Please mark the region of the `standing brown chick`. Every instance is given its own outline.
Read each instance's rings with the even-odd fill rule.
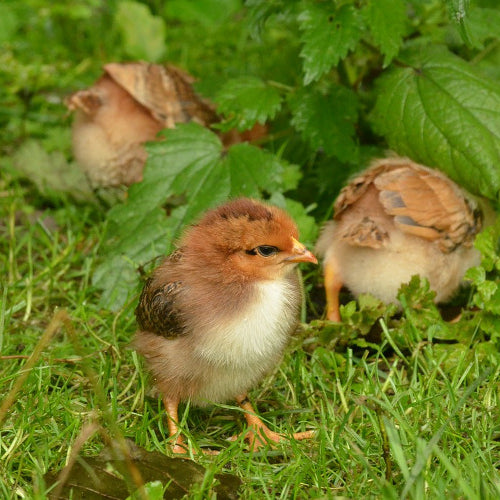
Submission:
[[[246,396],[247,391],[278,365],[289,338],[296,328],[301,300],[301,289],[294,267],[297,262],[317,262],[316,258],[299,242],[297,226],[283,210],[245,198],[232,201],[206,213],[198,223],[188,229],[181,241],[180,248],[168,257],[155,271],[144,287],[135,313],[140,329],[134,340],[134,346],[144,357],[157,387],[162,394],[169,421],[170,436],[178,434],[172,451],[185,454],[182,437],[177,428],[179,402],[187,400],[201,406],[234,398],[244,410],[249,429],[246,436],[253,450],[270,441],[278,442],[283,437],[269,430],[256,415]],[[295,440],[312,437],[312,431],[294,434]]]
[[[155,140],[157,133],[164,128],[172,128],[178,123],[194,121],[206,127],[217,120],[213,106],[195,94],[192,88],[193,77],[173,66],[164,66],[142,62],[133,63],[109,63],[104,66],[105,72],[93,86],[88,89],[79,91],[71,95],[66,102],[69,109],[75,111],[75,118],[72,131],[74,156],[88,176],[93,186],[108,186],[129,185],[142,179],[142,173],[147,154],[143,146],[143,142]]]
[[[480,263],[480,253],[472,246],[474,238],[481,228],[482,214],[473,198],[440,172],[415,163],[405,158],[391,158],[374,161],[369,168],[353,179],[340,193],[334,204],[334,220],[326,224],[316,246],[316,251],[324,257],[325,286],[327,301],[327,318],[333,321],[340,321],[339,304],[339,292],[343,285],[347,286],[355,296],[364,293],[369,293],[387,303],[396,301],[400,285],[409,281],[413,275],[425,276],[436,293],[435,302],[447,301],[461,284],[465,270]]]

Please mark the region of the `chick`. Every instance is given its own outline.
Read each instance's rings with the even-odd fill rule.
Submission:
[[[132,184],[141,180],[144,165],[147,155],[143,146],[143,142],[155,140],[157,133],[164,128],[172,128],[178,123],[193,121],[207,126],[216,121],[217,117],[212,105],[195,94],[192,88],[193,77],[173,66],[164,66],[142,62],[132,63],[110,63],[104,66],[104,73],[91,88],[74,93],[66,100],[66,104],[75,114],[72,131],[73,152],[77,161],[86,173],[94,187],[106,187]]]
[[[409,281],[413,275],[425,276],[436,293],[435,302],[443,302],[449,300],[462,282],[465,270],[480,263],[480,253],[473,246],[474,237],[481,230],[482,214],[475,200],[442,173],[415,163],[406,158],[389,158],[375,161],[343,188],[334,204],[334,220],[326,224],[316,245],[316,252],[324,258],[325,287],[327,300],[327,319],[340,322],[339,303],[339,292],[344,284],[355,296],[368,292],[386,303],[395,302],[400,285]]]
[[[207,127],[220,121],[213,104],[197,95],[192,88],[193,77],[172,65],[165,66],[140,62],[125,63],[110,63],[104,66],[104,73],[91,88],[74,93],[66,99],[66,105],[75,115],[72,130],[72,144],[74,157],[87,175],[93,187],[111,187],[131,184],[141,181],[147,154],[143,146],[144,142],[156,140],[159,131],[166,128],[174,128],[176,123],[194,122]],[[267,126],[256,123],[252,129],[242,132],[234,130],[218,134],[225,147],[240,142],[261,140],[267,133]]]
[[[198,223],[187,230],[178,249],[159,266],[144,286],[136,312],[139,329],[132,344],[142,354],[160,392],[168,415],[170,436],[176,436],[173,453],[186,453],[182,436],[178,431],[178,403],[187,400],[201,406],[234,398],[244,411],[249,430],[245,437],[256,450],[268,441],[277,442],[283,437],[269,429],[256,415],[247,397],[247,391],[278,365],[290,337],[296,328],[301,300],[301,289],[295,268],[297,262],[317,263],[316,257],[298,241],[297,227],[291,218],[282,210],[255,200],[242,198],[231,201],[206,213]],[[313,436],[312,431],[292,435],[296,440]]]

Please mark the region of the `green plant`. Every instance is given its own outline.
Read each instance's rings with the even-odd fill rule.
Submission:
[[[0,4],[0,100],[0,150],[0,268],[4,270],[0,303],[0,390],[3,394],[0,442],[0,492],[3,497],[45,498],[44,473],[60,469],[78,454],[97,455],[111,434],[126,436],[148,450],[165,453],[168,430],[159,399],[150,397],[148,379],[136,354],[127,347],[135,329],[133,309],[142,278],[157,257],[171,250],[182,228],[210,206],[230,196],[247,195],[265,198],[288,209],[298,221],[304,240],[314,243],[320,222],[330,217],[332,201],[349,175],[389,148],[444,171],[470,190],[497,203],[499,182],[500,9],[496,0],[273,0],[127,1],[79,0],[72,3],[6,0]],[[241,430],[240,418],[228,417],[225,404],[207,409],[181,408],[181,421],[192,447],[207,446],[221,450],[219,457],[195,457],[206,469],[204,481],[191,492],[195,499],[211,494],[217,474],[228,471],[244,479],[240,495],[247,498],[365,498],[497,498],[499,494],[498,386],[499,368],[499,223],[476,238],[484,261],[466,275],[473,285],[462,301],[474,306],[455,323],[444,322],[427,286],[415,279],[400,289],[402,311],[366,296],[344,304],[342,325],[323,322],[319,270],[304,275],[310,321],[294,341],[278,369],[251,394],[263,416],[281,433],[316,428],[319,436],[310,446],[292,442],[260,454],[248,454],[242,442],[227,443],[226,438]],[[102,193],[92,192],[76,169],[70,153],[70,122],[63,105],[64,95],[93,83],[103,63],[139,58],[176,63],[197,77],[196,90],[215,102],[223,118],[218,129],[247,129],[257,122],[267,122],[270,134],[257,144],[237,144],[225,150],[214,133],[191,123],[163,133],[163,141],[150,145],[144,181],[130,188],[126,200],[102,203]]]

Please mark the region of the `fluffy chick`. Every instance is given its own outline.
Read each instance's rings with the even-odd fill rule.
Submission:
[[[104,66],[104,73],[92,87],[77,92],[66,98],[66,106],[75,113],[72,130],[73,154],[94,187],[109,187],[132,184],[141,180],[147,155],[143,143],[156,140],[159,131],[166,128],[174,128],[176,123],[195,122],[207,127],[219,121],[220,117],[215,113],[215,106],[195,93],[192,87],[194,80],[189,74],[172,65],[165,66],[143,62],[109,63]],[[244,132],[233,130],[219,135],[225,146],[244,141],[256,141],[267,135],[267,126],[256,124],[251,130]]]
[[[172,450],[176,453],[185,453],[182,436],[178,431],[178,403],[187,400],[202,406],[212,402],[223,402],[234,398],[244,410],[249,429],[246,437],[254,450],[268,441],[279,441],[281,436],[269,430],[256,415],[245,394],[279,363],[290,336],[296,328],[301,300],[301,289],[294,267],[297,262],[317,262],[316,257],[298,241],[297,226],[283,210],[254,200],[242,198],[232,201],[206,213],[198,223],[188,229],[180,243],[180,247],[159,266],[145,285],[136,312],[140,331],[135,335],[134,346],[144,357],[157,387],[162,394],[169,421],[170,436],[177,436]],[[312,431],[293,435],[297,440],[311,437]]]
[[[340,321],[339,304],[339,292],[344,284],[356,296],[363,293],[369,293],[387,303],[396,301],[400,285],[409,281],[413,275],[425,276],[436,293],[435,302],[442,302],[449,299],[461,284],[465,270],[480,263],[480,254],[473,246],[474,237],[481,230],[482,214],[475,200],[442,173],[415,163],[406,158],[387,158],[374,161],[368,168],[353,179],[340,193],[334,204],[334,220],[326,224],[316,245],[316,252],[324,258],[325,289],[327,300],[327,318],[333,321]]]
[[[142,173],[147,154],[143,146],[143,142],[155,140],[157,133],[164,128],[172,128],[178,123],[194,121],[206,126],[217,120],[213,106],[198,96],[192,89],[193,77],[174,66],[164,66],[142,62],[131,63],[109,63],[104,66],[104,73],[91,88],[73,93],[66,101],[66,106],[75,113],[72,131],[73,154],[88,176],[93,186],[106,187],[110,186],[129,185],[142,179]]]

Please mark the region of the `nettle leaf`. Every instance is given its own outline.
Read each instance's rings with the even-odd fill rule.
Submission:
[[[468,17],[469,35],[474,48],[483,49],[485,40],[494,38],[498,39],[500,34],[498,27],[500,26],[500,10],[491,8],[482,8],[474,7],[470,12]]]
[[[249,129],[257,122],[263,124],[269,119],[273,119],[277,112],[280,108],[282,99],[280,94],[277,89],[269,85],[261,79],[254,77],[240,77],[226,82],[217,94],[216,101],[218,105],[218,112],[227,115],[228,119],[225,129],[229,129],[235,127],[239,130],[245,130]]]
[[[336,157],[343,161],[352,163],[357,161],[358,155],[358,145],[355,139],[356,133],[354,125],[357,121],[359,104],[357,96],[350,89],[337,85],[330,88],[326,95],[308,89],[304,89],[291,96],[289,102],[292,113],[292,125],[301,132],[305,140],[309,142],[312,148],[317,149],[322,148],[327,155]]]
[[[123,47],[127,55],[133,58],[151,61],[159,61],[164,54],[165,50],[165,42],[166,28],[164,20],[160,17],[152,15],[148,7],[142,3],[131,1],[123,1],[118,4],[115,18],[115,22],[121,34],[123,41]]]
[[[136,290],[139,284],[139,275],[135,269],[158,256],[169,253],[184,227],[206,210],[232,197],[243,196],[261,198],[264,193],[278,193],[295,187],[298,177],[298,169],[268,152],[245,143],[237,144],[224,151],[220,140],[214,133],[192,122],[164,132],[165,140],[147,145],[148,159],[144,173],[144,180],[130,188],[128,198],[125,203],[116,206],[108,213],[108,242],[104,249],[104,259],[93,275],[93,284],[103,290],[100,306],[114,310],[122,306]],[[168,204],[170,208],[169,212],[163,207]]]
[[[337,9],[332,2],[324,3],[310,4],[298,17],[301,28],[303,32],[301,39],[304,45],[300,54],[304,61],[304,69],[305,73],[304,84],[306,85],[318,79],[332,68],[354,48],[360,39],[363,31],[363,20],[358,11],[352,5],[346,4]]]
[[[384,61],[383,66],[386,67],[397,54],[401,46],[404,34],[406,30],[407,19],[406,4],[405,0],[370,0],[363,12],[366,24],[369,28],[376,44],[384,55]]]
[[[385,137],[390,147],[399,154],[407,155],[416,161],[443,170],[453,179],[471,192],[493,199],[497,198],[500,187],[500,85],[478,74],[472,66],[442,48],[408,59],[408,66],[396,68],[380,79],[378,97],[371,116],[375,130]]]

